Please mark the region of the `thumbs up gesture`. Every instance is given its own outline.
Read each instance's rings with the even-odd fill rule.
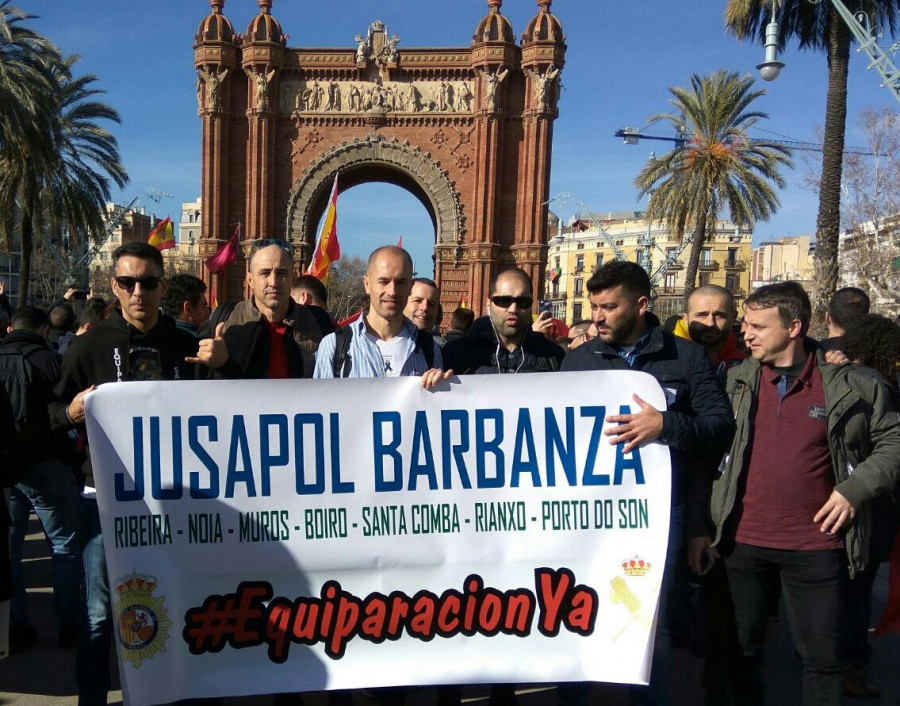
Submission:
[[[229,357],[224,338],[225,322],[220,322],[216,328],[214,338],[208,338],[200,341],[196,357],[188,357],[184,359],[191,363],[200,363],[214,369],[222,366],[228,361]]]

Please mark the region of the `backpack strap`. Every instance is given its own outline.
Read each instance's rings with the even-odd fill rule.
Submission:
[[[339,326],[335,331],[336,342],[332,365],[334,379],[335,378],[349,377],[352,366],[352,360],[349,356],[349,348],[353,333],[351,326]]]
[[[416,336],[414,353],[420,351],[423,353],[427,365],[427,369],[432,369],[434,362],[434,337],[432,333],[419,330]]]

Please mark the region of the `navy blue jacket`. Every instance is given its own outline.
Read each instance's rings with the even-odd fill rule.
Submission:
[[[670,448],[672,463],[673,505],[685,504],[685,535],[689,537],[710,535],[709,505],[712,481],[716,469],[734,434],[735,426],[731,406],[722,388],[717,382],[705,349],[696,343],[679,338],[663,330],[656,316],[648,313],[649,340],[646,346],[638,353],[632,369],[616,350],[598,338],[580,346],[566,356],[561,367],[562,371],[597,370],[638,370],[656,377],[665,394],[668,407],[663,413],[664,425],[659,441]]]
[[[544,335],[528,331],[520,346],[513,351],[509,351],[499,344],[498,338],[491,325],[489,317],[485,316],[476,320],[466,335],[454,340],[448,340],[442,351],[444,370],[452,370],[457,374],[491,374],[519,372],[549,372],[558,370],[565,354],[562,348],[547,339]]]

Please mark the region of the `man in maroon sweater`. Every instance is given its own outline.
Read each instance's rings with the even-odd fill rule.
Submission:
[[[900,417],[884,384],[850,365],[831,365],[807,336],[811,309],[808,296],[796,282],[783,282],[758,289],[745,301],[744,335],[751,357],[728,371],[727,391],[734,410],[737,429],[731,450],[713,487],[711,510],[716,529],[715,545],[725,554],[742,657],[741,684],[735,694],[741,704],[762,704],[764,698],[760,666],[768,609],[782,585],[795,642],[804,664],[804,704],[819,706],[841,703],[842,664],[840,642],[842,611],[842,576],[847,564],[852,575],[867,563],[868,501],[896,485],[900,474]]]

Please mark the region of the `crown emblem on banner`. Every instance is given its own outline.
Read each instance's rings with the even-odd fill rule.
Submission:
[[[113,615],[115,620],[119,646],[123,659],[138,669],[143,662],[164,651],[169,629],[172,623],[168,616],[163,596],[155,596],[154,592],[158,585],[154,577],[135,573],[118,579],[115,583],[116,601],[113,607]]]
[[[651,566],[650,562],[646,562],[637,555],[636,554],[633,558],[624,560],[622,563],[622,568],[626,575],[631,576],[643,576],[649,573]]]

